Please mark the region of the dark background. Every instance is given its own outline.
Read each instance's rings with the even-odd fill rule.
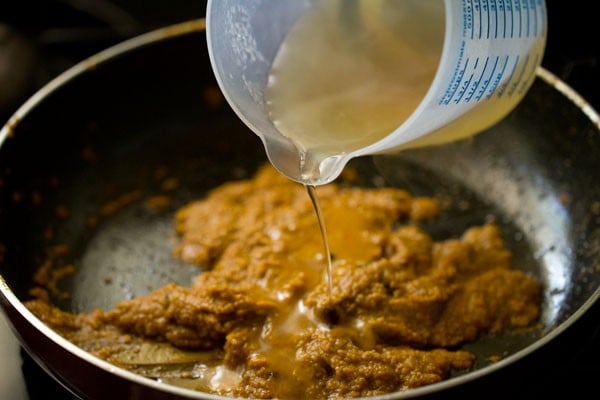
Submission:
[[[122,40],[159,27],[204,16],[206,2],[200,0],[0,0],[0,125],[6,121],[19,105],[44,84],[78,61]],[[573,326],[551,343],[522,362],[475,384],[483,392],[482,399],[511,398],[536,399],[545,397],[598,398],[597,382],[600,377],[600,308],[597,304]],[[581,6],[583,2],[547,0],[549,27],[546,52],[542,65],[568,84],[592,104],[596,110],[600,110],[600,51],[597,14]],[[68,399],[73,398],[46,376],[25,354],[23,368],[31,399]],[[471,398],[468,393],[457,394],[460,398]]]
[[[206,0],[0,0],[0,121],[4,122],[15,108],[44,83],[74,63],[106,47],[139,33],[170,24],[204,16]],[[547,0],[549,29],[546,52],[542,65],[570,85],[592,104],[596,110],[600,109],[599,58],[600,51],[597,14],[573,2],[561,0]]]

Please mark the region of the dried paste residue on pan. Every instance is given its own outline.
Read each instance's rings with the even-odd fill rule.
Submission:
[[[265,166],[250,180],[229,182],[213,190],[206,198],[189,204],[177,212],[174,225],[181,238],[173,256],[211,269],[198,275],[190,288],[171,284],[146,296],[125,301],[113,309],[76,315],[61,311],[41,299],[27,302],[29,309],[73,343],[119,366],[177,385],[223,395],[257,398],[330,399],[377,395],[421,386],[447,379],[451,370],[471,368],[475,356],[458,347],[475,339],[483,333],[498,333],[512,326],[521,327],[535,323],[540,313],[541,283],[511,265],[511,254],[504,244],[498,227],[492,223],[470,228],[459,238],[436,242],[419,227],[419,220],[436,217],[440,209],[433,198],[416,198],[402,190],[390,188],[364,189],[336,183],[320,187],[318,192],[327,225],[334,262],[331,292],[325,273],[321,239],[313,209],[304,188]]]

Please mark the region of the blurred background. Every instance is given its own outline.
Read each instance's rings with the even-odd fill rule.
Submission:
[[[194,0],[0,0],[0,124],[4,124],[19,105],[44,84],[77,62],[107,47],[144,32],[175,23],[203,17],[207,1]],[[511,385],[511,373],[532,374],[531,384],[519,389],[523,399],[568,393],[575,396],[587,390],[595,393],[600,353],[600,312],[597,306],[543,353],[535,356],[527,366],[499,376],[506,385]],[[546,52],[542,65],[572,87],[596,109],[600,111],[600,46],[598,42],[598,19],[596,14],[571,2],[556,0],[547,0],[549,29]],[[13,386],[11,399],[68,399],[73,398],[45,375],[26,354],[9,351],[5,343],[0,343],[0,358],[22,364],[7,375],[0,369],[0,388]],[[10,382],[12,375],[27,382],[27,393],[19,397],[17,392],[20,382]],[[0,335],[0,341],[9,339]]]
[[[129,37],[166,25],[205,16],[206,0],[2,0],[0,4],[0,121],[5,122],[14,109],[43,84],[73,64],[94,53]],[[547,0],[549,30],[546,53],[542,65],[573,87],[596,108],[600,109],[599,49],[597,27],[598,22],[594,13],[561,0]]]

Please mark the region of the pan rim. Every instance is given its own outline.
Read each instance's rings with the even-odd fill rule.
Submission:
[[[206,25],[204,18],[199,18],[156,29],[116,44],[89,57],[71,67],[50,81],[37,91],[17,109],[0,130],[0,147],[13,133],[23,119],[53,92],[71,81],[78,76],[118,57],[146,46],[175,37],[205,31]],[[2,311],[5,312],[4,300],[41,333],[57,345],[94,366],[125,379],[161,392],[192,399],[225,399],[229,397],[220,396],[165,384],[120,368],[89,353],[67,340],[51,329],[26,308],[13,292],[0,273],[0,294],[2,302]],[[436,383],[406,391],[365,398],[372,400],[408,399],[430,394],[470,382],[505,367],[535,351],[558,336],[577,321],[600,297],[600,286],[580,307],[554,329],[526,347],[499,361],[474,371]],[[579,93],[551,72],[540,66],[536,72],[537,78],[549,85],[563,95],[579,109],[600,132],[600,115]],[[11,320],[7,318],[11,329],[16,332]]]

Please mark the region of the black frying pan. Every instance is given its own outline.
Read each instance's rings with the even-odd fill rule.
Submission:
[[[1,131],[0,168],[0,298],[2,307],[24,348],[48,372],[79,397],[86,399],[142,399],[217,398],[170,386],[121,370],[80,350],[57,335],[26,310],[21,301],[27,300],[34,272],[47,257],[51,246],[66,244],[71,250],[59,263],[77,265],[78,273],[60,283],[59,289],[71,294],[67,299],[57,296],[54,301],[65,309],[78,312],[111,307],[119,301],[149,292],[171,281],[186,285],[199,270],[171,259],[173,211],[225,181],[248,177],[266,160],[260,140],[240,122],[224,103],[215,102],[211,93],[216,88],[206,50],[202,21],[193,21],[146,34],[101,53],[67,71],[31,98]],[[598,116],[585,102],[546,71],[540,70],[539,78],[519,107],[498,125],[470,140],[439,147],[407,151],[397,155],[356,159],[351,163],[359,170],[366,185],[376,177],[419,194],[464,200],[449,203],[445,217],[425,227],[437,239],[450,237],[493,216],[499,222],[518,265],[533,273],[544,283],[543,328],[526,334],[485,337],[467,348],[479,355],[474,369],[438,384],[382,398],[476,396],[511,395],[510,387],[527,381],[528,362],[578,320],[600,298],[600,125]],[[164,191],[156,172],[178,179],[177,187],[168,193],[172,201],[166,209],[148,211],[142,201]],[[110,214],[101,214],[102,207],[122,194],[136,192],[139,200]],[[490,386],[511,369],[510,384]],[[504,354],[503,360],[491,365],[488,355]]]

